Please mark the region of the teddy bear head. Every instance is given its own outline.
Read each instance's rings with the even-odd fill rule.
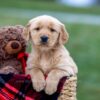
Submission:
[[[20,25],[16,25],[18,26],[11,26],[1,27],[0,30],[0,60],[3,59],[3,60],[6,59],[12,58],[16,56],[19,52],[24,52],[26,48],[26,42],[24,38],[23,37],[23,31],[24,27]]]

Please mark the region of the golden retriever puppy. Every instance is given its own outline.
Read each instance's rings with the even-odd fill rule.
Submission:
[[[26,40],[31,40],[32,48],[32,50],[30,54],[27,62],[26,73],[26,74],[30,74],[32,80],[33,86],[33,87],[36,91],[40,91],[44,89],[46,93],[50,95],[57,91],[57,86],[61,78],[65,76],[76,75],[77,73],[77,67],[73,60],[69,54],[68,50],[64,47],[64,43],[68,40],[68,36],[69,37],[64,25],[58,20],[57,19],[47,15],[43,15],[32,19],[32,20],[29,21],[26,27],[24,33],[24,37],[25,35]],[[45,76],[46,74],[47,78],[45,80]]]

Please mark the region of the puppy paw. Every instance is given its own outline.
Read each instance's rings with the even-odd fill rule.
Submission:
[[[46,84],[45,80],[43,79],[32,79],[32,83],[34,90],[37,90],[35,91],[39,92],[44,89],[44,88]]]
[[[58,85],[56,81],[57,80],[51,80],[47,79],[46,81],[46,85],[45,92],[46,94],[51,95],[57,91],[57,85]]]

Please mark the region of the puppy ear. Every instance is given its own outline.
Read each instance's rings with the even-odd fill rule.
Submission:
[[[30,28],[29,30],[30,24],[27,24],[25,28],[24,27],[23,36],[27,42],[30,38]]]
[[[59,39],[59,43],[61,44],[65,44],[68,40],[69,36],[67,30],[66,30],[64,25],[62,23],[61,25],[61,29]]]

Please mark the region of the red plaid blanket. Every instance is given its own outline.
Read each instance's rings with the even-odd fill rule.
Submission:
[[[66,79],[64,76],[63,80],[62,78],[58,86],[58,88],[57,92],[52,95],[48,96],[50,95],[45,94],[45,93],[44,91],[38,92],[37,92],[32,88],[32,84],[30,79],[28,75],[26,77],[23,73],[23,75],[18,75],[10,74],[6,75],[4,74],[0,74],[0,100],[57,100],[57,98],[59,95],[61,88],[62,90],[63,83],[64,83]]]
[[[66,79],[66,77],[62,78],[59,83],[57,92],[52,95],[48,95],[44,93],[46,92],[42,91],[40,92],[36,92],[32,87],[32,85],[30,77],[28,75],[22,74],[17,75],[16,73],[16,75],[11,73],[12,74],[6,74],[8,75],[2,74],[0,74],[0,100],[57,100],[58,97],[65,81]],[[24,65],[23,69],[25,67],[25,63],[23,59],[22,62],[24,62],[24,64],[22,64],[22,66]]]

